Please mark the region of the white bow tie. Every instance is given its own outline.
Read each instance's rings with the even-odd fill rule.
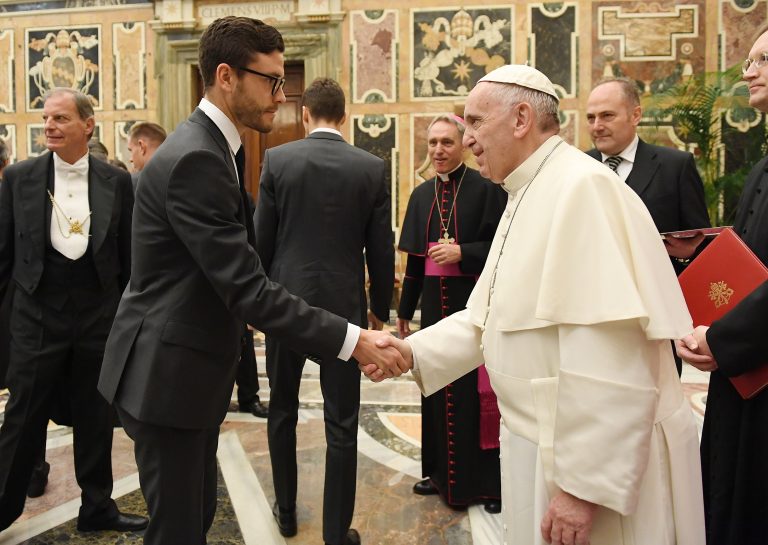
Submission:
[[[87,162],[79,163],[74,165],[66,164],[60,164],[59,168],[62,173],[70,173],[78,175],[85,176],[88,174],[89,166]]]

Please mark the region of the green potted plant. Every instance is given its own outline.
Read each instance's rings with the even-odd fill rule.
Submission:
[[[688,144],[693,144],[696,163],[703,181],[708,212],[713,225],[731,224],[746,174],[766,153],[766,130],[762,115],[748,105],[748,92],[746,86],[737,84],[741,81],[740,65],[724,71],[683,77],[678,83],[648,98],[646,105],[646,115],[656,127],[673,125],[677,135]]]

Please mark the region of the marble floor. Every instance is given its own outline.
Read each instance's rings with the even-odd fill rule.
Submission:
[[[409,376],[380,384],[361,381],[361,410],[358,434],[358,476],[356,508],[352,526],[359,530],[365,545],[487,545],[499,543],[500,523],[497,515],[489,515],[480,507],[471,507],[465,511],[455,511],[445,506],[437,496],[420,497],[411,493],[411,487],[420,477],[419,444],[420,436],[419,391]],[[217,517],[208,537],[209,545],[305,545],[321,543],[322,496],[325,444],[318,365],[307,361],[301,389],[301,408],[297,433],[299,473],[298,518],[298,536],[284,539],[278,532],[269,510],[274,497],[266,435],[266,420],[237,412],[234,400],[221,430],[218,453],[220,473]],[[79,503],[79,491],[73,476],[71,429],[52,425],[48,432],[47,459],[51,465],[49,484],[43,497],[28,500],[22,517],[0,536],[0,545],[99,544],[141,544],[141,535],[107,532],[81,535],[74,528]],[[138,513],[146,511],[140,491],[131,442],[121,429],[116,429],[113,448],[114,496],[122,510]],[[708,376],[686,365],[683,376],[684,386],[700,428],[703,416]],[[269,401],[269,390],[264,371],[263,351],[256,343],[262,401]],[[0,391],[0,419],[7,397],[7,391]]]

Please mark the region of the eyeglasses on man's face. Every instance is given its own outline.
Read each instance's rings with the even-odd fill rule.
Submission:
[[[745,74],[748,72],[753,64],[758,69],[764,66],[768,65],[768,52],[763,52],[755,59],[748,58],[743,62],[742,67],[742,73]]]
[[[254,70],[244,67],[238,67],[238,69],[252,74],[266,78],[272,81],[272,86],[271,93],[274,97],[281,89],[283,89],[286,82],[286,78],[267,74]]]

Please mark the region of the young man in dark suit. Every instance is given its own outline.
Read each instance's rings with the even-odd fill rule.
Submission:
[[[16,286],[10,316],[11,346],[7,380],[10,394],[0,435],[0,529],[6,528],[22,513],[33,466],[44,449],[47,423],[61,383],[67,381],[73,427],[76,478],[83,495],[77,526],[78,530],[139,530],[147,526],[146,518],[120,513],[111,497],[112,487],[111,449],[112,443],[112,412],[96,388],[105,344],[123,287],[127,284],[130,271],[130,234],[133,196],[129,174],[88,156],[88,142],[94,130],[94,111],[87,95],[64,88],[51,91],[44,102],[43,115],[47,148],[52,152],[12,165],[5,170],[0,196],[0,298],[11,282]]]
[[[586,152],[592,157],[606,164],[616,172],[620,180],[628,184],[643,200],[660,232],[710,227],[704,196],[703,184],[691,153],[665,147],[648,144],[638,137],[636,130],[642,116],[639,93],[635,83],[625,77],[602,80],[593,89],[587,101],[587,120],[591,137],[596,147]],[[664,243],[678,275],[694,255],[704,236],[698,236],[690,239],[667,238]]]
[[[405,363],[398,353],[382,351],[375,346],[376,333],[367,332],[326,311],[311,307],[268,279],[253,248],[255,239],[243,185],[245,159],[240,137],[248,128],[264,132],[270,131],[280,103],[284,102],[283,39],[276,29],[257,20],[241,17],[226,17],[212,22],[200,38],[199,65],[206,93],[197,110],[171,134],[143,170],[134,212],[132,273],[107,343],[99,389],[109,402],[113,402],[129,435],[133,438],[142,487],[151,517],[144,539],[145,545],[204,545],[216,508],[216,456],[219,428],[230,403],[244,322],[275,336],[299,350],[324,360],[334,358],[378,361],[390,375],[399,375]]]
[[[269,277],[309,303],[331,311],[362,327],[367,325],[367,304],[365,290],[365,266],[367,262],[374,327],[379,330],[388,319],[394,279],[394,250],[389,189],[386,184],[384,161],[345,142],[339,131],[346,117],[344,93],[336,81],[324,78],[315,80],[305,91],[302,100],[302,116],[307,138],[268,150],[264,159],[256,218],[257,250]],[[334,356],[321,364],[320,381],[323,394],[327,444],[323,514],[323,537],[326,544],[360,544],[359,532],[350,528],[355,500],[358,410],[360,399],[360,371]],[[267,371],[270,383],[268,434],[276,499],[275,513],[282,536],[290,536],[296,533],[295,511],[297,490],[296,431],[299,403],[298,396],[305,356],[269,334],[266,339]]]

